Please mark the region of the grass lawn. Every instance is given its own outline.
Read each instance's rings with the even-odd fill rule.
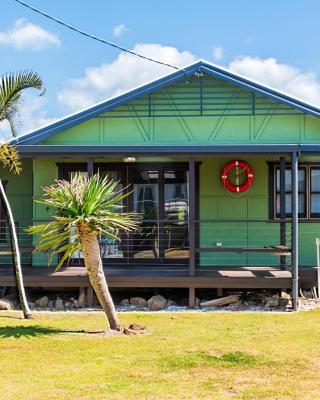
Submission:
[[[275,314],[269,313],[139,313],[121,314],[121,320],[126,324],[136,322],[147,326],[150,334],[142,336],[124,336],[104,337],[87,333],[71,333],[66,331],[76,330],[95,331],[104,329],[106,321],[102,313],[36,313],[32,321],[21,320],[18,312],[0,312],[0,368],[1,374],[0,399],[46,400],[153,399],[215,399],[320,399],[320,311]]]

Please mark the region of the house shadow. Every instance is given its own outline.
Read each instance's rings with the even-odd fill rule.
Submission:
[[[93,335],[97,335],[105,333],[105,331],[98,331],[74,330],[67,330],[51,328],[47,327],[43,327],[36,325],[32,326],[12,326],[0,327],[0,338],[10,338],[10,337],[18,339],[21,338],[30,338],[46,336],[64,334],[76,334]]]

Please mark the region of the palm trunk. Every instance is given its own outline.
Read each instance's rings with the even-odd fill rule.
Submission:
[[[14,266],[16,279],[16,283],[19,296],[20,303],[25,319],[31,319],[32,315],[27,302],[23,281],[23,277],[22,272],[20,254],[16,230],[12,212],[11,208],[4,189],[1,179],[0,180],[0,192],[3,200],[5,204],[5,206],[9,220],[11,231],[12,242],[14,257]]]
[[[90,282],[96,294],[101,306],[107,317],[110,327],[110,329],[120,331],[122,328],[117,316],[112,298],[108,288],[103,269],[97,232],[91,231],[86,224],[82,224],[79,228],[79,232],[86,269],[87,269]]]

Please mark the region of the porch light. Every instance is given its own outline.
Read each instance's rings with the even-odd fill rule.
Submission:
[[[129,163],[131,162],[135,162],[136,160],[136,158],[132,156],[127,156],[123,158],[123,162]]]

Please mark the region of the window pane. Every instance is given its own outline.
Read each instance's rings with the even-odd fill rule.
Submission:
[[[305,195],[303,194],[299,194],[298,197],[298,212],[300,216],[305,216]],[[286,194],[285,198],[286,210],[286,215],[290,215],[292,209],[291,204],[292,206],[291,198],[291,194]],[[280,194],[277,194],[276,205],[276,209],[277,217],[281,216],[280,215]]]
[[[312,216],[319,216],[320,214],[320,194],[312,194],[311,197],[311,212]]]
[[[304,192],[305,190],[305,169],[299,169],[298,172],[298,191],[300,192]],[[290,193],[291,189],[291,170],[286,169],[285,178],[285,191]],[[277,192],[280,192],[280,170],[281,169],[277,168],[276,173],[276,188]]]
[[[188,172],[181,170],[166,170],[164,173],[164,214],[165,218],[164,225],[164,232],[162,232],[162,240],[165,251],[165,258],[189,258],[188,237],[188,200],[189,196],[188,191]]]
[[[158,171],[150,170],[135,170],[133,174],[133,191],[134,211],[141,214],[141,220],[140,229],[135,232],[131,235],[130,248],[130,254],[135,258],[143,259],[144,258],[159,258],[159,252],[160,234],[157,221],[159,209],[159,202],[158,198],[159,194],[159,176]]]
[[[286,168],[285,175],[285,191],[287,192],[291,191],[291,171],[287,169]],[[279,193],[280,189],[280,170],[281,169],[277,168],[276,173],[276,184],[277,190]]]
[[[311,190],[312,192],[317,191],[315,192],[320,192],[320,169],[312,168],[311,171]]]

